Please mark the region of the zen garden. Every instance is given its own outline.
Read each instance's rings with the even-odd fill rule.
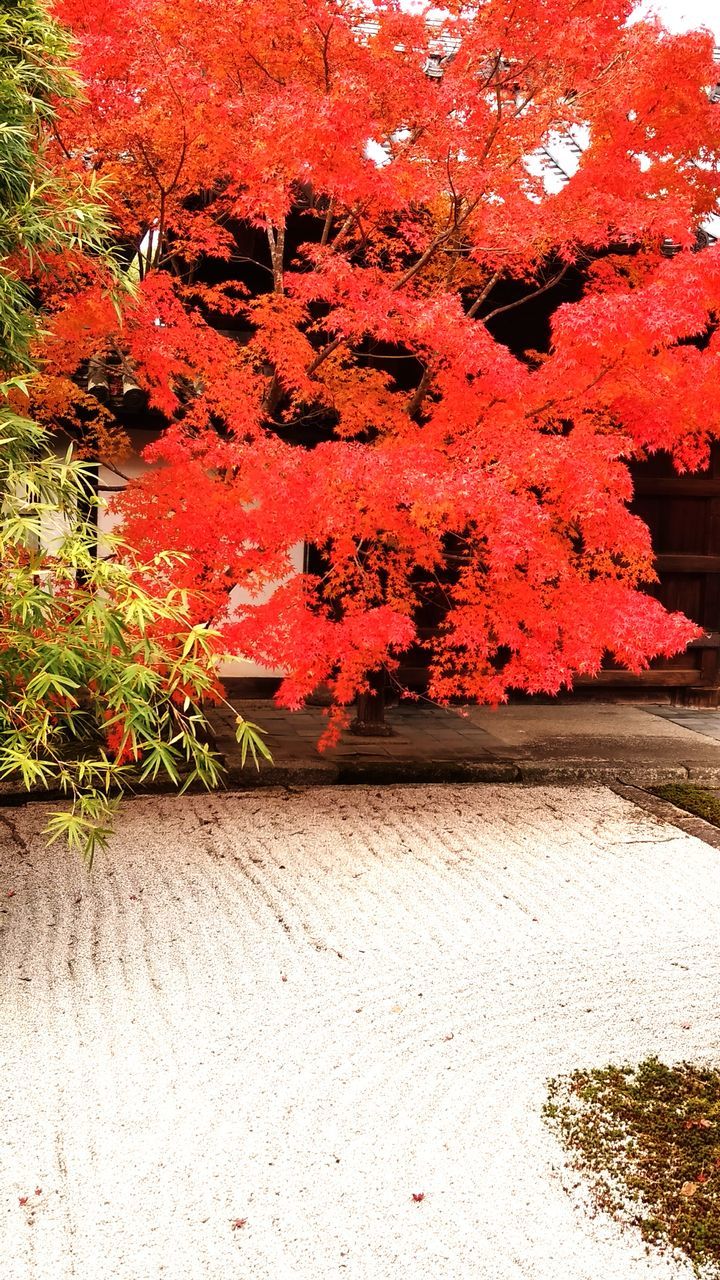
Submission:
[[[0,1280],[720,1280],[720,2],[710,0],[7,0],[0,7]]]

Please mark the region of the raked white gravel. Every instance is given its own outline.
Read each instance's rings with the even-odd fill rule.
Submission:
[[[89,876],[72,855],[42,846],[43,808],[0,809],[0,1224],[0,1275],[3,1280],[548,1280],[691,1280],[684,1263],[647,1252],[637,1236],[578,1208],[560,1149],[540,1118],[547,1077],[572,1068],[647,1057],[720,1062],[720,853],[641,812],[606,789],[448,787],[324,789],[204,798],[144,799],[124,806],[110,852]]]

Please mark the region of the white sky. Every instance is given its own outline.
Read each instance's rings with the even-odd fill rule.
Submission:
[[[709,28],[720,44],[720,0],[641,0],[637,12],[638,16],[643,16],[648,13],[655,13],[671,31],[680,31],[700,27]]]

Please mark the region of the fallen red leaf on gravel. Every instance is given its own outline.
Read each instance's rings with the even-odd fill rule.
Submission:
[[[243,1228],[247,1222],[247,1218],[238,1218],[233,1221],[232,1225],[232,1229],[234,1230]]]
[[[7,891],[7,897],[10,898],[14,896],[15,896],[15,891]]]
[[[37,1196],[41,1195],[42,1191],[41,1187],[36,1187],[35,1190],[35,1195]]]
[[[423,1201],[425,1197],[425,1193],[423,1192],[412,1193],[412,1198],[414,1202],[418,1203]]]
[[[28,1199],[27,1195],[23,1197],[19,1197],[19,1205],[24,1207],[27,1203]]]

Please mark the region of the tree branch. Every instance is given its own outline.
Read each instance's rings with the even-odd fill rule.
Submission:
[[[523,305],[529,301],[543,294],[551,289],[560,282],[567,272],[571,264],[567,263],[561,271],[550,280],[542,286],[521,298],[515,301],[495,309],[482,318],[484,324],[485,323],[497,316]]]
[[[268,222],[267,234],[271,255],[274,284],[274,292],[281,294],[284,292],[284,259],[285,237],[285,223],[283,222],[278,228],[276,232],[272,225]]]
[[[502,269],[495,272],[491,277],[482,291],[479,296],[469,309],[467,313],[468,318],[473,318],[495,286],[499,281],[502,275]]]
[[[334,196],[330,198],[327,211],[320,243],[323,247],[327,245],[329,238],[332,225],[335,200]]]
[[[426,366],[419,383],[407,407],[408,416],[412,419],[417,417],[430,385],[432,374],[429,366]]]

